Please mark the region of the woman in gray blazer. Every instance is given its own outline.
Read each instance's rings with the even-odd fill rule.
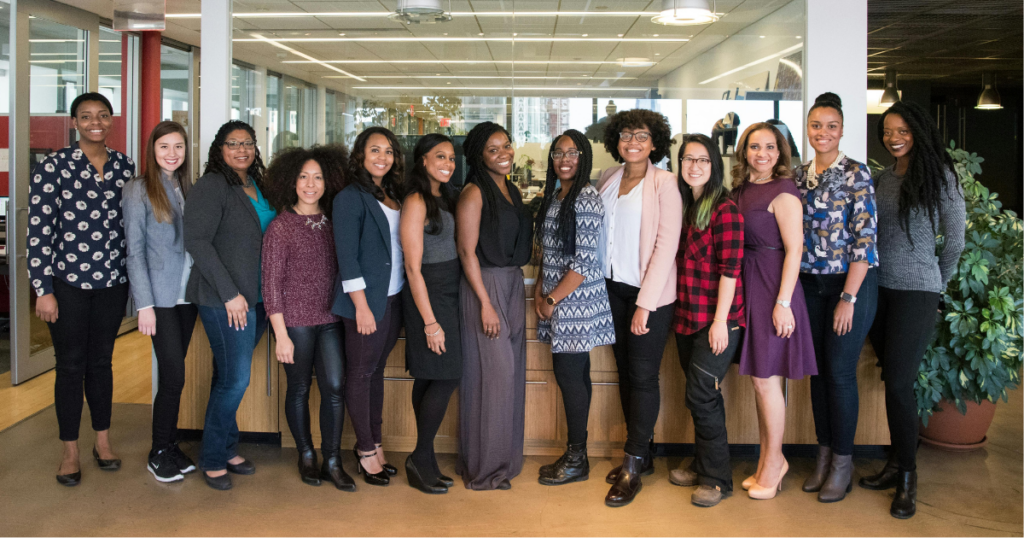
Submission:
[[[266,329],[267,321],[260,291],[262,236],[277,213],[261,193],[265,171],[252,127],[242,121],[229,121],[220,128],[210,149],[205,173],[192,188],[184,213],[184,245],[195,262],[186,287],[186,300],[196,304],[212,349],[215,373],[205,417],[202,452],[200,462],[207,484],[214,489],[225,490],[232,487],[228,472],[246,475],[255,473],[255,466],[237,454],[238,430],[236,414],[249,383],[252,352]]]
[[[154,128],[147,144],[145,172],[124,186],[122,203],[127,244],[127,265],[131,292],[138,310],[138,327],[140,332],[152,338],[158,369],[158,389],[153,404],[152,447],[148,459],[148,469],[160,483],[182,480],[184,474],[196,470],[193,461],[179,449],[177,442],[178,411],[185,378],[185,358],[197,316],[197,308],[185,300],[185,287],[192,263],[183,242],[183,217],[185,196],[191,184],[185,164],[189,161],[189,146],[186,130],[177,122],[163,121]]]

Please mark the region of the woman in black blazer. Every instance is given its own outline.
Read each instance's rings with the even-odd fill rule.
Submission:
[[[381,127],[370,127],[357,137],[351,154],[347,185],[334,199],[334,230],[339,269],[333,312],[342,317],[345,333],[346,365],[345,399],[357,438],[355,451],[359,464],[357,472],[363,473],[367,484],[384,486],[398,470],[387,463],[381,445],[384,375],[386,360],[396,343],[401,326],[401,292],[404,285],[404,265],[399,236],[400,207],[396,190],[403,173],[403,159],[398,141],[393,132]]]

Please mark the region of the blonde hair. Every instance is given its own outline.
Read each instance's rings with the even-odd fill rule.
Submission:
[[[751,135],[755,132],[762,130],[770,130],[774,136],[779,153],[778,161],[772,172],[773,177],[793,178],[793,172],[791,166],[791,150],[787,139],[776,126],[763,122],[751,124],[742,134],[737,143],[735,154],[738,162],[732,167],[732,190],[740,189],[746,181],[752,169],[747,158],[748,142]]]

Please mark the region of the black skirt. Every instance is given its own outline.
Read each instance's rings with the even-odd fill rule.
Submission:
[[[429,349],[424,331],[424,322],[416,305],[408,281],[403,289],[403,308],[406,336],[405,356],[406,368],[414,378],[446,380],[459,379],[462,375],[462,347],[460,327],[459,296],[459,285],[461,277],[461,263],[457,258],[449,261],[431,264],[423,264],[421,270],[429,296],[431,307],[435,316],[445,333],[445,353],[438,355]],[[437,326],[431,326],[432,331],[437,330]]]

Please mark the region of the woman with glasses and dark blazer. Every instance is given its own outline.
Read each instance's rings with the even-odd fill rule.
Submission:
[[[267,321],[260,288],[263,234],[277,213],[262,194],[265,169],[256,143],[255,132],[248,124],[237,120],[227,122],[218,131],[210,150],[205,174],[193,186],[184,211],[184,244],[195,262],[186,288],[186,301],[196,304],[213,352],[214,376],[206,412],[200,466],[211,489],[226,490],[233,486],[228,473],[250,475],[255,473],[255,465],[237,454],[239,431],[235,416],[249,383],[252,355],[266,328]]]
[[[400,237],[400,207],[398,195],[404,161],[398,140],[392,132],[382,127],[372,127],[362,132],[354,142],[344,189],[334,199],[334,234],[339,271],[332,311],[342,318],[345,334],[346,368],[345,397],[357,441],[354,451],[358,460],[357,473],[362,473],[367,484],[386,487],[397,470],[384,457],[381,431],[384,395],[384,370],[388,356],[396,344],[402,324],[401,292],[405,284],[404,263]]]
[[[618,372],[620,396],[628,432],[623,465],[612,470],[605,479],[613,485],[605,499],[607,506],[618,507],[631,503],[642,486],[640,476],[653,473],[653,462],[649,449],[660,407],[659,371],[672,319],[676,297],[675,262],[682,225],[682,201],[675,175],[653,165],[671,154],[671,126],[664,115],[649,110],[635,109],[613,115],[605,132],[604,147],[622,165],[605,170],[597,186],[605,208],[603,239],[600,243],[604,272],[614,324],[616,342],[613,347]]]

